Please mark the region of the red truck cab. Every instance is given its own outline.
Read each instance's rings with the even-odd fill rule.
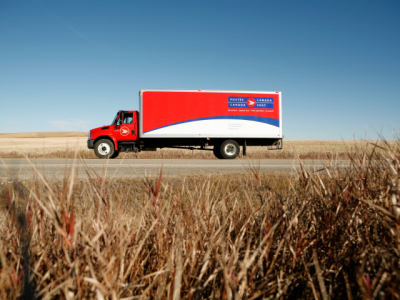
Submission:
[[[87,143],[88,149],[94,149],[95,154],[100,158],[113,158],[117,157],[120,151],[131,152],[136,152],[138,137],[138,111],[119,111],[112,122],[111,125],[100,127],[90,130]]]

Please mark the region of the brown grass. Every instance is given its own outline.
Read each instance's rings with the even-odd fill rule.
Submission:
[[[255,167],[250,167],[245,174],[214,176],[198,175],[165,179],[161,169],[159,176],[139,179],[108,179],[105,171],[100,175],[87,168],[90,179],[76,179],[73,165],[64,180],[48,181],[36,170],[31,180],[21,181],[16,178],[10,181],[1,182],[0,191],[2,202],[0,220],[0,297],[10,299],[32,295],[47,299],[181,299],[375,299],[394,299],[400,296],[400,209],[399,200],[400,144],[383,144],[385,156],[375,156],[375,151],[359,152],[348,169],[340,169],[332,165],[321,172],[314,173],[304,168],[294,177],[283,174],[263,174]]]
[[[0,139],[5,138],[50,138],[69,137],[87,137],[89,133],[85,132],[29,132],[27,133],[0,133]]]
[[[383,142],[369,141],[288,141],[284,140],[283,149],[271,151],[264,147],[248,147],[248,155],[243,158],[252,159],[332,159],[330,158],[344,159],[348,159],[350,154],[352,155],[360,150],[369,152],[374,148],[374,144]],[[92,150],[87,149],[86,142],[87,138],[65,137],[27,138],[6,138],[0,139],[0,157],[5,158],[22,158],[26,155],[31,158],[73,158],[77,149],[79,149],[79,155],[84,158],[97,158]],[[131,153],[121,153],[117,159],[125,158],[138,159],[216,159],[211,151],[188,150],[172,149],[159,149],[155,152],[142,152],[137,154]],[[392,145],[396,142],[387,142]]]

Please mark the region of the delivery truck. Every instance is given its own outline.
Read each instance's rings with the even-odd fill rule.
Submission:
[[[168,90],[142,89],[139,93],[139,111],[123,110],[118,111],[110,125],[104,126],[90,130],[87,143],[88,149],[93,149],[98,158],[116,158],[120,152],[154,151],[158,148],[170,148],[211,151],[220,159],[234,159],[241,153],[246,156],[247,146],[265,146],[271,150],[282,149],[282,113],[281,92],[212,90]]]

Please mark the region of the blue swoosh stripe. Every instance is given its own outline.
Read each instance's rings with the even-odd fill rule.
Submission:
[[[210,117],[193,119],[176,123],[170,124],[163,126],[144,132],[145,133],[149,132],[163,128],[175,125],[192,122],[197,121],[209,120],[220,119],[243,120],[254,121],[263,123],[278,127],[279,127],[279,120],[277,119],[263,117],[251,116],[219,116],[215,117]]]

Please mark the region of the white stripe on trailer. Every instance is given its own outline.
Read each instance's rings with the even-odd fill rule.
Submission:
[[[212,119],[210,120],[191,121],[167,126],[144,133],[144,137],[164,137],[168,138],[175,137],[201,137],[244,138],[279,138],[280,128],[272,125],[254,121],[235,119]]]

